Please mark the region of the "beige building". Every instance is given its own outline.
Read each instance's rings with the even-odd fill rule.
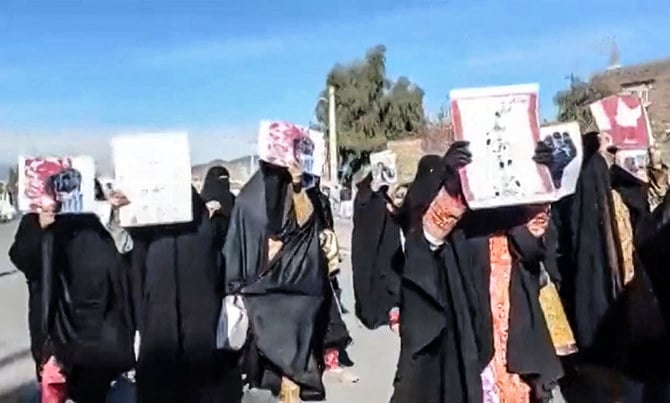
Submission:
[[[638,95],[646,107],[656,136],[663,135],[670,136],[670,58],[635,65],[625,66],[612,65],[605,71],[594,76],[594,79],[602,80],[610,86],[623,92]]]

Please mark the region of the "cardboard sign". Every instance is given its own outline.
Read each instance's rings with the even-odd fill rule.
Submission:
[[[460,172],[464,195],[468,204],[471,209],[480,209],[550,202],[555,196],[551,175],[546,167],[536,164],[532,158],[540,135],[538,109],[538,84],[490,87],[454,90],[450,92],[451,105],[456,139],[469,141],[474,160]]]
[[[33,157],[19,156],[18,161],[18,204],[20,209],[25,212],[39,212],[45,209],[52,209],[60,214],[75,213],[89,213],[94,211],[95,187],[95,161],[90,157],[85,156],[71,157]]]
[[[130,204],[121,208],[119,212],[120,225],[128,227],[143,226],[189,222],[193,220],[191,185],[191,167],[189,141],[187,133],[152,133],[146,134],[114,137],[111,142],[115,175],[114,186],[128,197]]]

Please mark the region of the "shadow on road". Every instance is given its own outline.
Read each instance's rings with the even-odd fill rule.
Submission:
[[[25,359],[30,357],[31,353],[30,349],[24,349],[0,358],[0,370],[7,366],[9,366],[17,362],[17,361]]]
[[[0,394],[0,403],[37,403],[37,388],[35,382],[31,381]]]
[[[36,391],[36,386],[34,380],[20,385],[10,388],[12,389],[0,391],[0,403],[17,403],[28,402],[32,403],[36,401],[30,397]],[[16,363],[23,360],[32,360],[30,349],[23,349],[0,358],[0,372],[6,368],[11,368]]]

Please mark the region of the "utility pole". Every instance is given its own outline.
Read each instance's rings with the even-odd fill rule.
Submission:
[[[332,85],[329,88],[329,96],[328,100],[329,114],[328,122],[329,136],[329,166],[330,180],[333,185],[337,184],[338,166],[338,157],[336,123],[335,89]]]

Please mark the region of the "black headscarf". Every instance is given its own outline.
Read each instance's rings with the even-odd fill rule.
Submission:
[[[440,156],[434,155],[427,155],[420,159],[414,181],[409,187],[398,215],[398,220],[405,232],[409,232],[414,227],[421,224],[423,215],[444,182],[446,178],[446,173],[447,169]]]
[[[288,193],[288,187],[291,183],[291,178],[287,169],[260,160],[260,172],[262,179],[264,188],[263,193],[265,208],[265,234],[274,238],[281,239],[284,229],[285,206]]]
[[[314,177],[313,186],[306,191],[315,208],[315,212],[319,221],[319,224],[322,229],[334,229],[334,220],[330,201],[328,197],[321,191],[320,186],[321,181],[319,177]]]
[[[230,191],[230,183],[229,172],[225,167],[219,166],[214,166],[207,171],[201,192],[201,196],[204,201],[208,202],[213,200],[218,201],[221,205],[221,209],[214,215],[220,215],[229,217],[232,212],[233,204],[234,206],[235,197]]]

